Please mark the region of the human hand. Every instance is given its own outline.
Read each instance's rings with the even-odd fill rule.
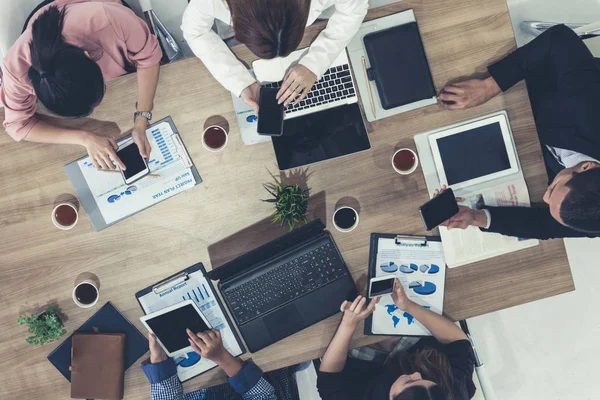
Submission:
[[[459,205],[459,212],[455,215],[441,224],[439,225],[452,229],[456,228],[461,229],[465,229],[470,226],[485,227],[487,226],[487,216],[483,210],[474,210],[465,206]],[[441,191],[438,189],[433,193],[434,197],[438,196],[442,192],[447,189],[447,185],[443,185]],[[456,201],[460,203],[465,201],[465,199],[457,196]]]
[[[256,81],[243,90],[240,96],[245,103],[258,115],[259,108],[260,86]]]
[[[222,361],[223,358],[229,354],[223,345],[220,331],[215,329],[210,330],[194,334],[191,330],[187,329],[187,333],[189,337],[190,344],[197,353],[203,357],[213,361],[218,364]]]
[[[142,116],[138,116],[135,121],[134,126],[132,132],[132,137],[134,142],[138,147],[141,156],[147,160],[149,159],[150,154],[151,150],[151,146],[148,140],[146,133],[146,129],[149,124],[149,120]]]
[[[296,64],[289,69],[284,77],[282,85],[276,97],[279,103],[287,107],[291,103],[298,103],[304,99],[316,81],[316,75],[306,67],[300,64]]]
[[[345,301],[341,304],[340,311],[344,314],[340,325],[353,329],[355,329],[359,322],[366,318],[374,312],[376,304],[380,301],[381,297],[373,298],[367,307],[365,308],[367,298],[360,295],[359,294],[353,302]]]
[[[493,78],[490,77],[486,79],[474,79],[447,85],[442,89],[438,97],[440,103],[445,109],[452,110],[471,108],[485,103],[500,93],[501,89]]]
[[[153,333],[149,333],[150,358],[150,364],[156,364],[164,361],[168,358],[167,356],[158,342],[155,335]]]
[[[115,166],[111,160],[111,157],[121,169],[125,171],[126,167],[116,154],[118,146],[114,138],[97,135],[91,132],[85,132],[83,138],[82,144],[86,149],[91,160],[95,168],[99,169],[114,170]]]
[[[397,277],[394,282],[394,286],[392,294],[392,298],[396,306],[402,311],[406,311],[409,306],[411,302],[408,298],[402,285]]]

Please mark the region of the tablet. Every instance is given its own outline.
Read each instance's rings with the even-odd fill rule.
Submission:
[[[140,318],[141,322],[145,325],[148,330],[156,335],[158,341],[169,357],[175,357],[188,352],[194,351],[189,342],[186,329],[190,329],[195,333],[205,331],[211,329],[211,326],[207,320],[192,300],[186,300],[181,302],[144,316]]]
[[[520,170],[507,117],[504,112],[493,116],[447,129],[433,134],[428,137],[440,183],[440,185],[447,185],[456,190],[516,173]]]

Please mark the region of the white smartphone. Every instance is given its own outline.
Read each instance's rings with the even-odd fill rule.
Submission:
[[[385,276],[375,277],[370,280],[369,287],[369,298],[371,298],[383,295],[393,293],[394,282],[396,277],[395,275],[387,275]]]
[[[194,351],[188,340],[188,335],[185,329],[189,329],[195,333],[210,330],[211,326],[206,318],[192,300],[186,300],[181,302],[144,316],[140,318],[141,322],[145,325],[148,330],[156,335],[157,340],[168,356],[175,357]]]
[[[119,158],[125,165],[126,169],[121,171],[125,184],[131,184],[145,176],[149,173],[149,168],[145,159],[140,155],[138,146],[132,140],[128,140],[120,146],[116,153]]]

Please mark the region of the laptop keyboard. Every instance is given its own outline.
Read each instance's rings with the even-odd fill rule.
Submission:
[[[300,103],[294,104],[290,104],[285,111],[286,115],[292,114],[298,111],[342,100],[347,98],[356,96],[354,82],[353,82],[348,63],[340,66],[334,66],[327,70],[311,89],[308,94]],[[263,85],[263,87],[276,88],[281,88],[282,81]]]
[[[229,308],[240,325],[292,300],[296,299],[329,283],[345,275],[347,270],[332,243],[327,243],[306,253],[242,284],[227,290],[223,293],[229,304]]]

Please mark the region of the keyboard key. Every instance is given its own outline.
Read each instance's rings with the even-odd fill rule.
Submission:
[[[356,93],[355,92],[354,88],[350,88],[352,89],[349,89],[349,93],[352,94]]]
[[[338,91],[342,91],[344,88],[344,86],[342,85],[338,85],[337,88]]]
[[[353,88],[353,87],[352,83],[347,83],[343,86],[347,89]]]
[[[332,93],[332,89],[328,87],[327,89],[326,87],[326,93]]]
[[[343,72],[338,72],[337,75],[338,78],[346,76],[350,76],[350,72],[348,71],[341,71]]]
[[[331,95],[327,94],[324,96],[325,100],[330,100],[330,96]]]
[[[332,79],[331,76],[327,75],[324,77],[326,82],[327,81],[328,81]]]
[[[308,98],[312,98],[314,94],[313,95],[314,91],[313,93],[312,91],[308,93],[307,96]]]
[[[348,95],[349,94],[348,90],[343,90],[342,94],[343,92],[343,95]]]
[[[334,99],[336,98],[338,94],[337,92],[333,92],[331,95],[331,98]]]
[[[319,91],[319,94],[324,95],[325,94],[325,90],[323,89]]]
[[[343,66],[337,66],[336,69],[336,71],[341,72],[343,70],[342,67]]]
[[[346,77],[341,78],[341,80],[343,83],[347,82],[351,82],[352,80],[350,76],[346,76]]]
[[[316,87],[317,85],[317,89],[323,89],[323,85],[321,84],[317,84]]]
[[[345,64],[341,67],[343,67],[343,70],[348,70],[349,69],[349,65],[347,64]]]
[[[319,102],[323,102],[324,100],[324,96],[319,96],[318,99]]]
[[[338,85],[341,84],[341,79],[337,79],[334,81],[336,82],[334,83]]]

